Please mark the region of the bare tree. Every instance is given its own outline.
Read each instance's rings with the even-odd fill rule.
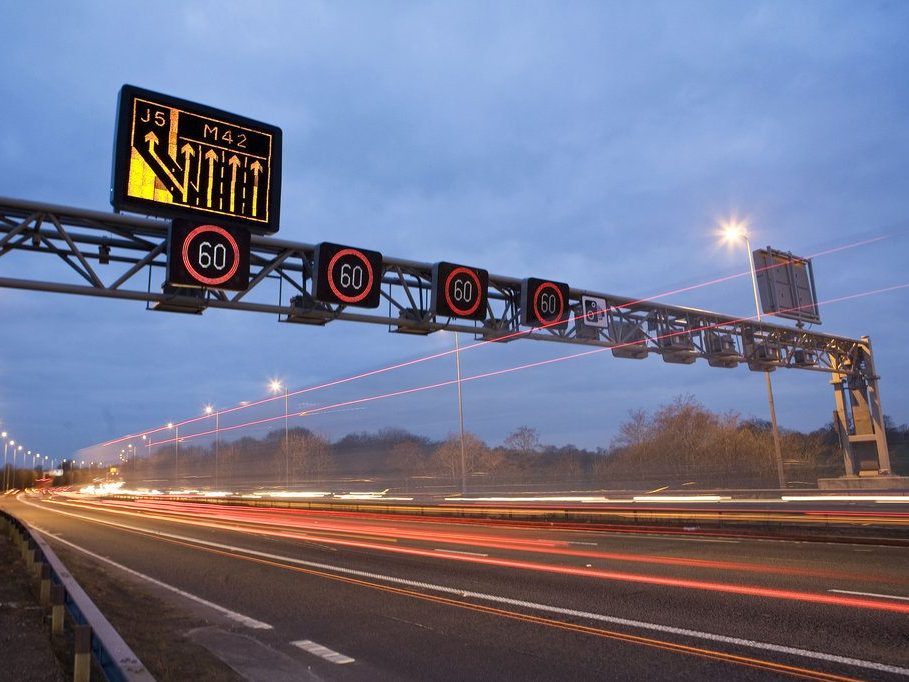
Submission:
[[[524,455],[528,455],[536,453],[541,449],[541,442],[539,434],[536,429],[524,425],[519,427],[505,438],[503,445],[506,449],[518,452]]]

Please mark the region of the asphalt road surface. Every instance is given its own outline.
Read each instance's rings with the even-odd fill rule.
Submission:
[[[53,546],[95,560],[99,572],[134,582],[137,589],[157,591],[187,609],[207,611],[220,625],[197,635],[204,646],[249,679],[418,679],[629,680],[904,679],[909,677],[909,548],[878,545],[600,531],[483,521],[403,517],[379,514],[252,508],[159,501],[103,501],[77,496],[22,496],[3,498],[0,504],[46,535]]]

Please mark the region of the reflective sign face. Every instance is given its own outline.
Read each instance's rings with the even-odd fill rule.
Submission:
[[[533,278],[528,278],[522,283],[521,296],[521,323],[525,325],[553,329],[565,329],[568,324],[568,297],[569,289],[568,284]]]
[[[433,266],[432,312],[437,316],[479,320],[484,320],[486,316],[488,289],[488,272],[482,269],[441,262]]]
[[[248,288],[250,272],[250,236],[248,231],[186,221],[174,220],[171,226],[168,243],[167,283],[178,286],[201,287],[237,291],[242,291]]]
[[[381,282],[383,271],[382,255],[378,252],[323,242],[315,247],[314,267],[313,298],[322,302],[349,305],[367,308],[377,308],[380,303]]]
[[[607,308],[607,304],[604,298],[588,296],[581,296],[582,306],[582,313],[579,321],[584,325],[589,327],[606,328],[608,323],[606,315]],[[578,316],[576,314],[576,321]]]
[[[111,201],[116,209],[169,217],[192,219],[245,228],[257,233],[268,234],[278,231],[280,187],[281,132],[279,128],[192,103],[125,85],[120,94]]]

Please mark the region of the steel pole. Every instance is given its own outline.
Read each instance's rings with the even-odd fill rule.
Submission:
[[[215,414],[216,422],[216,440],[215,463],[215,487],[217,488],[219,484],[219,462],[218,464],[219,456],[219,416],[220,412],[216,410]]]
[[[8,447],[8,441],[5,441],[4,446],[4,461],[3,484],[3,490],[6,491],[7,489],[6,480],[7,482],[8,462],[8,457],[7,453]]]
[[[284,393],[285,401],[285,412],[284,416],[285,426],[285,452],[286,474],[286,479],[285,484],[288,488],[290,485],[290,460],[289,445],[288,422],[288,388],[286,383],[284,387],[285,389]]]
[[[458,333],[454,331],[456,354],[455,352],[456,362],[457,386],[458,406],[460,429],[461,480],[461,495],[466,494],[466,462],[465,443],[464,422],[462,396],[460,354],[460,347]]]
[[[782,457],[780,437],[777,423],[775,405],[770,374],[769,370],[763,370],[765,375],[769,409],[771,420],[772,435],[774,447],[774,458],[777,471],[779,488],[785,488],[785,478]],[[759,323],[762,319],[754,258],[748,235],[743,235],[747,250],[751,275],[756,314],[756,319]]]

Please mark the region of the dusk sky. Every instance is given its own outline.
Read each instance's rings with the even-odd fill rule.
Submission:
[[[909,287],[824,305],[823,301],[909,284],[909,4],[904,2],[388,3],[262,2],[46,2],[4,3],[0,130],[0,195],[110,212],[109,188],[117,93],[124,82],[269,122],[284,129],[284,160],[280,239],[351,244],[418,261],[468,263],[501,275],[546,277],[621,296],[649,297],[737,273],[744,276],[658,300],[745,317],[754,313],[745,247],[720,245],[717,225],[733,216],[746,220],[754,247],[769,245],[806,256],[881,237],[873,242],[816,257],[814,266],[824,333],[870,337],[874,345],[884,410],[899,423],[909,421]],[[28,448],[60,458],[94,443],[197,415],[208,402],[222,408],[266,396],[268,379],[277,377],[294,390],[453,347],[451,333],[409,338],[372,325],[336,321],[322,328],[278,323],[272,315],[210,310],[198,317],[148,311],[139,303],[0,289],[0,425]],[[764,377],[743,367],[731,370],[665,364],[656,354],[643,361],[616,359],[608,352],[463,384],[465,426],[493,444],[520,425],[536,427],[545,443],[607,447],[631,408],[653,409],[681,394],[692,394],[711,410],[768,419]],[[456,394],[449,387],[299,422],[334,439],[352,431],[398,427],[439,438],[458,429]],[[783,428],[812,430],[830,421],[834,398],[825,373],[778,370],[773,375],[779,421]],[[451,356],[326,392],[297,397],[292,408],[424,385],[454,377]],[[463,376],[584,351],[578,346],[521,341],[462,353]],[[60,260],[12,253],[0,258],[1,276],[74,282]]]

